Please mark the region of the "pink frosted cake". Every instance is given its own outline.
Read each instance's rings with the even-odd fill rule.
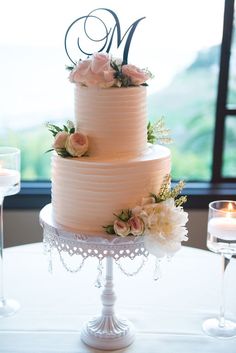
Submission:
[[[146,92],[146,87],[114,87],[110,88],[86,87],[75,84],[75,111],[76,129],[87,135],[89,141],[88,156],[63,158],[57,155],[52,157],[52,202],[54,215],[57,222],[67,227],[73,228],[82,233],[96,234],[104,232],[102,227],[109,223],[113,213],[118,213],[121,209],[133,207],[151,192],[158,193],[164,177],[170,173],[170,152],[168,148],[161,146],[148,144],[147,139]]]

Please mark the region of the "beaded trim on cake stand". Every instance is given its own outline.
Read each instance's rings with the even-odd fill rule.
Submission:
[[[101,296],[102,306],[102,311],[100,316],[92,319],[84,325],[81,334],[81,339],[87,344],[95,348],[108,350],[125,348],[134,341],[134,331],[133,326],[128,320],[117,317],[114,311],[114,305],[116,297],[113,287],[113,264],[114,260],[122,272],[129,276],[132,276],[139,272],[143,266],[149,254],[144,245],[143,237],[121,237],[108,235],[103,237],[75,233],[60,226],[53,220],[52,209],[51,203],[42,209],[40,213],[40,223],[43,229],[45,249],[48,254],[50,259],[49,264],[50,270],[52,265],[51,252],[53,249],[57,249],[62,263],[68,272],[77,272],[82,268],[85,261],[88,257],[96,257],[99,261],[98,269],[99,273],[97,285],[101,287],[100,279],[102,271],[102,260],[106,258],[106,272],[104,288]],[[121,266],[120,259],[129,258],[132,260],[138,256],[142,258],[141,264],[134,272],[130,273]],[[64,254],[71,256],[79,254],[82,260],[76,268],[71,268],[65,260]]]

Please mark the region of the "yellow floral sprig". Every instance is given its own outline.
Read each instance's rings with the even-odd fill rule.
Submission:
[[[181,193],[185,185],[185,182],[181,180],[177,184],[172,190],[171,187],[171,178],[170,174],[167,174],[164,178],[164,179],[159,192],[158,195],[151,193],[151,195],[155,200],[156,203],[158,203],[166,200],[172,198],[176,201],[175,202],[176,207],[181,206],[187,201],[187,196],[179,196]]]
[[[170,129],[166,129],[165,124],[163,116],[162,118],[155,122],[154,123],[148,122],[147,129],[147,141],[152,144],[158,143],[163,144],[169,144],[173,142],[171,138],[169,137],[170,133]]]

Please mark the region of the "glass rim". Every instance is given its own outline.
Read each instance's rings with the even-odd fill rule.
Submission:
[[[0,156],[4,156],[16,154],[20,154],[20,149],[16,147],[0,146]]]
[[[218,209],[213,206],[213,204],[220,203],[233,203],[236,207],[236,200],[216,200],[209,203],[209,209],[212,209],[210,210],[219,212],[226,213],[230,212],[228,210]]]

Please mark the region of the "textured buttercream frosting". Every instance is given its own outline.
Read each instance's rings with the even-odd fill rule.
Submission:
[[[134,158],[141,155],[147,147],[146,87],[142,86],[134,87],[122,87],[120,88],[114,87],[107,89],[95,87],[87,87],[75,84],[75,121],[77,129],[88,136],[89,140],[89,157],[99,157],[102,159],[114,159],[123,157],[128,158]]]
[[[102,234],[104,232],[102,227],[110,223],[113,219],[113,213],[119,213],[122,209],[134,207],[140,203],[143,197],[149,196],[150,192],[159,194],[158,192],[165,176],[170,173],[170,150],[166,147],[155,145],[157,146],[150,146],[140,157],[108,161],[102,160],[98,157],[64,158],[54,155],[52,159],[52,200],[54,215],[57,222],[69,228],[74,229],[79,232],[89,234]]]

